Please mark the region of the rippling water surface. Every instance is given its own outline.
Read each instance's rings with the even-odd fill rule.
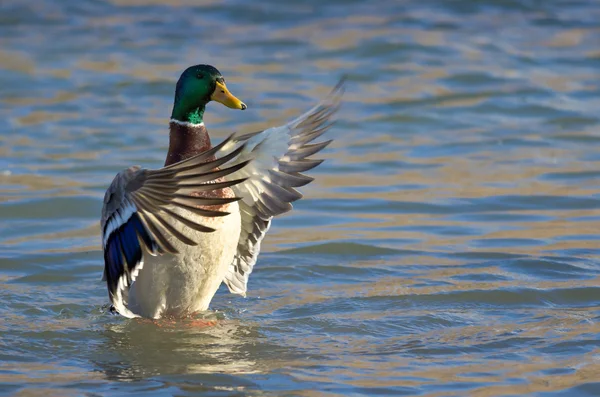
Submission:
[[[231,396],[236,395],[342,396],[361,395],[490,396],[511,395],[562,396],[600,395],[600,239],[600,4],[595,1],[316,1],[278,2],[164,0],[10,1],[0,3],[0,391],[4,395],[121,395],[126,394]],[[98,222],[103,193],[117,171],[134,164],[160,167],[168,145],[167,127],[175,81],[186,66],[211,62],[225,74],[231,90],[250,106],[245,113],[210,104],[206,121],[216,143],[232,131],[249,132],[280,123],[308,108],[344,73],[349,74],[346,102],[331,136],[336,138],[294,212],[277,220],[266,240],[245,300],[220,289],[206,318],[219,320],[214,327],[194,327],[188,322],[154,324],[107,315]]]

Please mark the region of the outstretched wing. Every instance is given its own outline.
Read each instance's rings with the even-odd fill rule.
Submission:
[[[303,197],[295,188],[304,186],[314,179],[301,173],[322,164],[323,160],[308,158],[330,144],[331,140],[315,143],[311,143],[326,132],[333,124],[332,118],[340,106],[344,83],[343,78],[326,99],[296,119],[282,126],[267,129],[263,131],[234,138],[229,144],[224,146],[220,153],[226,153],[240,144],[246,144],[245,148],[235,162],[253,160],[248,166],[226,177],[227,181],[247,177],[247,181],[232,187],[236,196],[241,198],[239,204],[242,222],[241,232],[236,254],[224,280],[231,293],[245,295],[249,276],[259,254],[261,242],[270,227],[272,218],[293,209],[291,203]]]
[[[143,265],[143,245],[151,255],[177,252],[167,237],[173,236],[189,246],[198,244],[172,226],[174,222],[179,222],[195,231],[212,232],[214,229],[192,221],[178,214],[174,209],[184,209],[205,217],[225,216],[229,213],[206,209],[202,206],[221,205],[239,200],[239,198],[209,198],[192,196],[192,192],[206,192],[236,185],[246,179],[230,179],[220,182],[215,181],[242,169],[248,161],[237,161],[233,164],[228,164],[244,150],[243,146],[216,160],[210,161],[219,150],[231,143],[231,137],[214,148],[176,164],[157,170],[151,170],[132,167],[117,174],[105,195],[101,221],[102,237],[105,265],[103,278],[106,282],[111,302],[120,314],[129,317],[137,316],[127,309],[122,293],[130,287]],[[224,164],[226,168],[219,169]]]

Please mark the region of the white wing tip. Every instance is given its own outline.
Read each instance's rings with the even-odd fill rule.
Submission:
[[[140,316],[134,313],[126,307],[123,301],[122,291],[128,286],[127,275],[123,274],[118,280],[116,293],[112,302],[115,309],[119,314],[127,318],[138,318],[142,316]],[[141,264],[143,267],[143,260]]]
[[[242,286],[235,285],[233,281],[229,279],[225,279],[227,280],[224,280],[230,292],[230,293],[240,295],[245,298],[246,298],[247,287],[245,283],[243,281],[241,282],[238,281],[237,285],[238,284],[242,284]]]

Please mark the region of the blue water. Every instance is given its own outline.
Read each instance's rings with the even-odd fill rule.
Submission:
[[[316,1],[276,2],[166,0],[24,1],[0,2],[0,394],[28,396],[132,395],[297,396],[419,395],[424,396],[600,396],[600,278],[598,225],[600,218],[600,4],[595,1]],[[183,69],[195,63],[212,63],[226,76],[230,90],[250,107],[244,113],[209,104],[205,120],[215,143],[233,131],[250,132],[282,123],[305,110],[326,93],[342,74],[348,74],[348,89],[338,125],[329,134],[336,141],[320,156],[328,160],[310,174],[315,177],[293,212],[276,220],[265,242],[245,299],[220,290],[205,317],[218,325],[198,328],[186,320],[159,324],[107,315],[98,219],[105,190],[117,171],[136,163],[153,169],[162,165],[168,144],[167,124],[176,80]]]

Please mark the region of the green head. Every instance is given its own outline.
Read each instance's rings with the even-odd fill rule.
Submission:
[[[214,67],[209,65],[196,65],[188,68],[184,71],[177,82],[173,109],[171,118],[179,121],[195,123],[202,123],[206,104],[212,100],[219,102],[230,108],[244,110],[248,107],[228,91],[223,77],[219,71]]]

